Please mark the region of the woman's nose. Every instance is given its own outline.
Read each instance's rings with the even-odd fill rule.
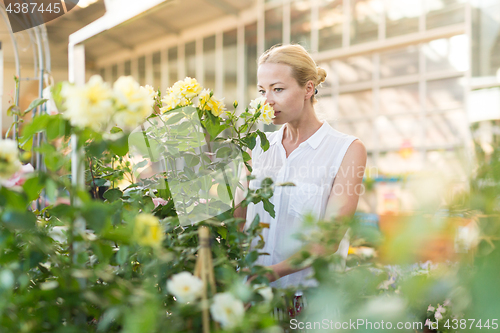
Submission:
[[[267,92],[264,97],[266,98],[266,103],[272,106],[274,103],[274,101],[271,95],[271,92]]]

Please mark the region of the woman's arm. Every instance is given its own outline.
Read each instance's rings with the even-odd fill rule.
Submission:
[[[363,143],[359,140],[355,140],[350,146],[346,153],[335,178],[329,198],[325,215],[325,220],[335,219],[350,218],[354,215],[358,203],[367,157],[366,149]],[[268,275],[269,280],[273,281],[284,276],[294,273],[306,268],[306,267],[296,268],[291,264],[294,259],[300,256],[300,251],[289,258],[279,263],[268,267],[275,273]],[[310,244],[303,248],[312,254],[318,255],[325,254],[325,249],[318,244]]]

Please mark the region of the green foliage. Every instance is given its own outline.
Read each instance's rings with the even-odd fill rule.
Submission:
[[[280,321],[272,316],[274,307],[286,314],[292,306],[295,288],[273,289],[275,297],[269,300],[252,288],[269,284],[269,268],[255,265],[264,247],[263,230],[267,227],[257,215],[242,233],[240,226],[246,220],[234,217],[237,208],[260,203],[271,216],[276,216],[272,200],[275,186],[294,186],[292,183],[275,184],[271,179],[262,179],[260,188],[248,190],[242,202],[236,202],[236,192],[240,186],[240,170],[231,166],[243,163],[250,169],[250,151],[259,143],[264,152],[269,148],[267,136],[259,130],[252,130],[260,114],[226,112],[222,118],[193,106],[179,107],[161,114],[162,102],[158,92],[155,102],[155,113],[136,131],[129,135],[116,126],[108,134],[74,128],[60,115],[38,115],[23,128],[20,144],[23,149],[31,150],[34,135],[41,133],[47,140],[36,151],[43,154],[46,170],[30,174],[21,186],[10,188],[0,187],[0,332],[185,332],[202,331],[202,306],[200,301],[183,304],[167,290],[167,283],[176,273],[194,272],[200,248],[198,230],[202,225],[209,229],[216,286],[208,291],[209,300],[216,292],[230,292],[248,306],[242,323],[232,331],[255,332],[271,329]],[[302,321],[320,322],[336,313],[340,322],[363,318],[375,322],[411,322],[440,321],[440,332],[457,332],[451,327],[444,327],[446,320],[475,318],[484,324],[498,317],[500,290],[497,281],[500,273],[499,174],[500,149],[496,147],[491,155],[478,153],[479,165],[470,182],[470,191],[457,196],[443,215],[416,213],[394,237],[384,237],[377,228],[365,224],[358,218],[317,221],[311,216],[305,216],[304,230],[296,237],[305,247],[291,259],[291,265],[301,268],[310,266],[319,286],[300,289],[306,294],[308,306],[298,319]],[[478,226],[481,234],[451,263],[417,263],[417,251],[428,244],[426,238],[450,234],[443,222],[449,218],[458,218]],[[85,167],[85,189],[74,188],[71,184],[69,152],[72,134],[82,150]],[[160,221],[159,246],[140,244],[138,216],[151,214]],[[387,251],[396,262],[353,251],[354,246]],[[347,232],[350,239],[351,249],[347,258],[335,252]],[[446,307],[443,318],[434,310],[428,311],[428,305]],[[55,101],[64,110],[64,104],[55,87]],[[291,329],[286,315],[279,323],[286,329]],[[46,203],[39,212],[35,200]],[[254,278],[250,283],[243,283],[248,273]],[[478,331],[476,326],[459,331]],[[11,108],[10,112],[22,114],[17,108]],[[212,331],[220,331],[212,321]],[[34,101],[33,108],[44,102]],[[321,252],[310,245],[320,245]],[[364,327],[356,331],[371,331]]]
[[[273,326],[275,322],[261,296],[242,283],[247,269],[259,276],[254,282],[269,283],[264,276],[268,271],[253,265],[259,254],[258,250],[250,251],[250,242],[263,231],[257,217],[245,233],[239,230],[242,219],[233,217],[236,206],[234,197],[239,178],[228,165],[240,155],[242,163],[251,161],[247,149],[254,147],[256,137],[260,136],[263,150],[270,146],[263,132],[250,130],[258,118],[250,114],[243,118],[244,126],[235,126],[240,118],[233,113],[228,113],[227,118],[216,117],[209,112],[196,110],[195,115],[202,115],[198,125],[188,107],[169,111],[174,115],[165,120],[155,112],[138,132],[128,135],[115,126],[109,133],[98,133],[91,130],[74,128],[62,115],[38,115],[23,127],[20,145],[24,150],[31,150],[34,135],[41,133],[47,141],[35,150],[42,154],[47,169],[29,175],[22,186],[12,189],[0,187],[0,332],[161,332],[167,327],[172,332],[201,331],[201,309],[199,305],[179,304],[166,289],[167,281],[176,273],[194,271],[199,247],[198,230],[201,225],[209,227],[215,276],[219,292],[237,289],[246,302],[253,304],[240,327],[242,331],[251,332]],[[137,241],[136,216],[146,213],[154,214],[160,221],[161,233],[164,237],[160,247],[140,246]],[[72,134],[78,139],[78,146],[83,149],[85,169],[85,190],[71,186],[70,157]],[[266,181],[263,190],[250,190],[248,196],[240,205],[263,202],[269,212],[275,211],[269,201],[273,191],[272,181]],[[172,162],[181,157],[185,162],[182,169],[166,169],[146,177],[140,174],[157,166],[153,163]],[[206,218],[196,223],[183,224],[180,219],[189,208],[192,214],[200,214],[209,209]],[[59,94],[61,85],[56,85],[54,97],[59,109],[64,111],[64,103]],[[218,194],[210,200],[210,205],[203,205],[200,199],[207,198],[212,186]],[[173,189],[184,185],[183,197],[176,197]],[[36,211],[34,200],[43,200],[47,205]],[[37,100],[30,105],[28,112],[45,101]],[[155,107],[162,107],[159,95]]]

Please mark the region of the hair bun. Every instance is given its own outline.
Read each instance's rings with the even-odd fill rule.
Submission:
[[[316,86],[319,85],[325,81],[326,79],[327,74],[325,70],[322,68],[318,66],[317,68],[317,72],[318,74],[317,79]]]

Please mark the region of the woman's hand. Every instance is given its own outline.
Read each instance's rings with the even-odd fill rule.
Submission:
[[[266,268],[270,271],[263,275],[269,280],[270,283],[275,281],[279,279],[281,276],[274,270],[276,269],[272,267],[275,265],[271,266],[267,266]],[[249,275],[246,283],[249,284],[260,275]],[[243,272],[247,272],[250,273],[250,269],[247,268],[242,270]]]

